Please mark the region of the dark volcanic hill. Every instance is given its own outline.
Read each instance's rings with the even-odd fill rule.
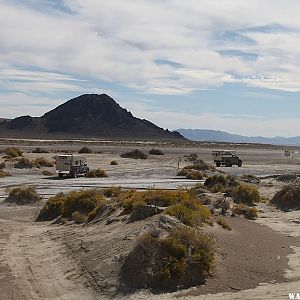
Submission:
[[[185,139],[177,132],[172,132],[165,130],[146,120],[134,117],[130,112],[124,109],[106,94],[96,95],[98,94],[86,94],[70,100],[45,114],[41,117],[22,116],[11,120],[7,120],[0,122],[0,136],[5,137],[34,138],[97,138],[126,139],[174,140],[175,139]]]

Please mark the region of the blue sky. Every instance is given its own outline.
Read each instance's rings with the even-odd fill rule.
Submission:
[[[273,136],[291,136],[300,135],[300,60],[300,20],[298,16],[300,5],[299,0],[189,0],[185,1],[179,0],[115,0],[109,1],[93,0],[0,0],[0,91],[1,117],[14,117],[27,114],[38,116],[71,98],[84,93],[107,93],[137,117],[146,118],[164,128],[194,128],[217,129],[239,134]]]

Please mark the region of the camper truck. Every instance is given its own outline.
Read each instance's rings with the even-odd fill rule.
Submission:
[[[234,165],[236,165],[239,167],[243,166],[242,165],[242,159],[237,155],[235,151],[222,151],[218,150],[216,151],[212,151],[212,155],[214,162],[216,165],[218,167],[222,165],[227,166],[225,167],[230,167]]]
[[[59,155],[55,157],[56,163],[56,173],[57,173],[59,177],[63,177],[65,175],[75,178],[79,175],[83,175],[87,176],[89,172],[89,168],[87,164],[86,159],[84,156],[78,155]]]

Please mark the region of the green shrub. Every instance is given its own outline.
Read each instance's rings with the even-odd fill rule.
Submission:
[[[103,170],[99,168],[98,169],[92,170],[89,171],[88,176],[88,177],[93,178],[99,178],[108,177],[108,176],[105,170]]]
[[[58,194],[48,199],[44,206],[41,210],[38,216],[36,221],[49,221],[53,220],[59,216],[62,215],[63,208],[63,204],[65,199],[65,194],[61,193]]]
[[[37,148],[33,150],[32,153],[48,153],[50,152],[46,150],[39,147],[35,147]]]
[[[26,187],[24,188],[20,187],[16,187],[18,188],[13,188],[10,192],[8,197],[5,200],[5,202],[18,204],[19,205],[29,204],[38,202],[41,198],[38,194],[35,189],[31,187]]]
[[[22,156],[22,152],[19,148],[13,147],[8,147],[4,149],[4,153],[8,156],[15,158],[15,157]]]
[[[118,162],[114,160],[112,161],[111,161],[110,165],[118,165]]]
[[[162,150],[153,148],[150,150],[149,149],[149,154],[152,155],[164,155],[164,152]]]
[[[285,211],[291,209],[300,209],[300,184],[288,184],[290,185],[283,186],[281,190],[277,192],[271,200],[270,202],[273,204],[278,208]]]
[[[37,168],[44,167],[53,167],[54,165],[54,164],[48,161],[44,158],[40,157],[42,158],[36,158],[33,162],[33,163]]]
[[[215,249],[214,246],[214,239],[200,231],[188,228],[181,228],[171,232],[170,236],[164,238],[160,238],[147,233],[140,237],[135,248],[126,259],[121,271],[121,280],[126,283],[129,287],[140,288],[166,289],[167,290],[177,288],[178,286],[185,287],[193,286],[204,282],[205,278],[211,271],[213,266]]]
[[[141,150],[135,149],[135,150],[122,153],[120,156],[123,158],[127,158],[140,159],[147,159],[147,155],[143,152]]]
[[[230,231],[232,230],[231,226],[229,225],[227,221],[223,218],[219,218],[217,221],[217,225],[218,224],[223,228]]]
[[[260,202],[261,200],[261,198],[258,189],[254,186],[247,184],[240,184],[233,192],[233,198],[234,202],[239,203],[243,203],[252,206],[256,203]]]
[[[22,158],[17,161],[18,162],[14,164],[14,168],[23,169],[30,168],[34,168],[36,166],[33,162],[28,159],[23,157],[24,158]]]
[[[0,169],[0,178],[8,177],[12,175],[8,172],[6,172]]]
[[[92,154],[94,151],[91,149],[87,147],[83,147],[77,152],[80,154]]]

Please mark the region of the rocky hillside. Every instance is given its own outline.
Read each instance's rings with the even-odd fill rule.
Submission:
[[[98,95],[96,94],[85,94],[73,99],[72,99],[48,112],[41,117],[22,116],[11,120],[5,120],[0,123],[0,136],[5,137],[36,138],[55,137],[72,138],[76,137],[87,138],[137,139],[162,140],[184,139],[179,133],[165,130],[146,120],[134,117],[130,112],[123,108],[110,97],[105,94]]]

